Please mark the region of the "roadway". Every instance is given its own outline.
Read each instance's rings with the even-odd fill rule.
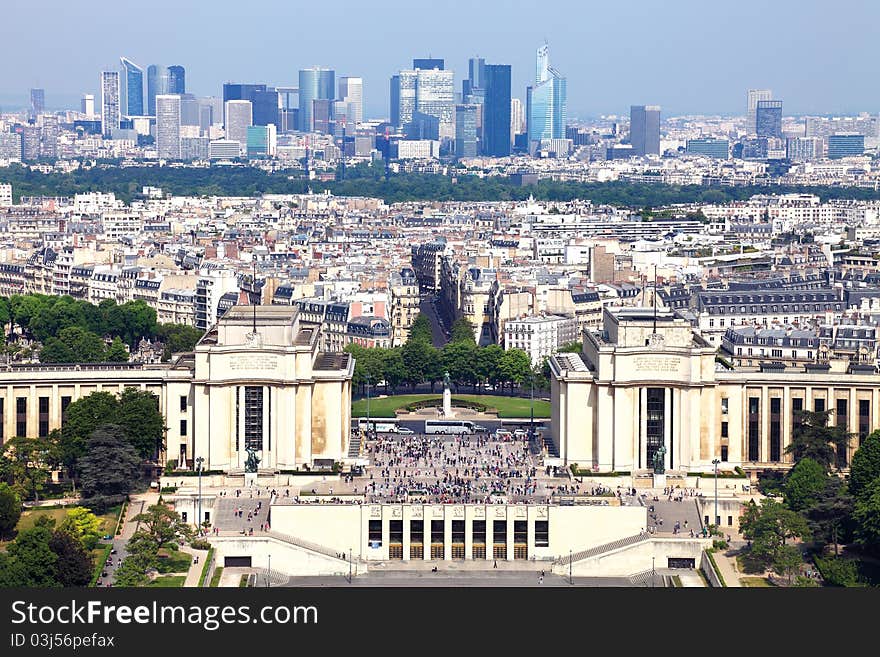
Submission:
[[[443,319],[437,311],[436,304],[436,297],[429,295],[423,295],[420,300],[420,312],[424,314],[430,321],[432,329],[432,336],[433,346],[439,348],[444,346],[448,340],[448,329]]]

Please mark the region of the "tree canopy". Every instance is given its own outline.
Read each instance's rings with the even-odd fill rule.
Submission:
[[[113,424],[104,424],[95,429],[87,441],[85,454],[80,458],[81,482],[83,493],[86,498],[93,496],[111,496],[128,494],[140,477],[141,457],[127,439],[125,431],[121,426]]]

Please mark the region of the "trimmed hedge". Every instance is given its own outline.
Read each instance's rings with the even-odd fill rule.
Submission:
[[[198,586],[200,588],[204,586],[204,583],[207,577],[209,567],[211,563],[212,557],[214,552],[214,548],[213,546],[208,550],[208,554],[206,555],[201,574],[199,579]]]
[[[108,544],[104,545],[99,556],[96,560],[93,576],[89,586],[94,588],[105,567],[107,558],[110,556],[110,552],[112,548],[112,544]]]
[[[474,410],[483,414],[488,408],[487,404],[465,400],[460,398],[452,397],[451,402],[452,406],[462,408],[466,408]],[[443,401],[442,397],[418,401],[404,406],[405,409],[412,412],[425,408],[437,407],[439,402],[441,406]]]
[[[219,582],[221,578],[224,569],[222,566],[218,566],[214,571],[209,587],[219,587]]]
[[[723,575],[718,567],[713,555],[715,548],[707,549],[706,552],[711,564],[723,587],[728,587],[724,579]]]

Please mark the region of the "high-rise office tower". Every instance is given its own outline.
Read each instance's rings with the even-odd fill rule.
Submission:
[[[277,151],[277,138],[276,127],[273,123],[265,126],[249,126],[247,133],[247,158],[254,158],[273,157]]]
[[[430,58],[413,58],[413,69],[421,69],[428,70],[435,69],[444,70],[444,59]]]
[[[168,74],[168,93],[173,94],[182,94],[186,93],[185,73],[185,67],[178,65],[174,65],[167,68]]]
[[[648,154],[660,154],[660,107],[652,105],[648,106],[642,106],[631,106],[630,115],[630,141],[633,148],[633,154],[641,156]]]
[[[416,91],[418,75],[417,71],[411,70],[403,70],[391,78],[391,123],[398,128],[412,121],[412,116],[416,108]]]
[[[511,145],[510,133],[511,117],[511,65],[484,65],[483,75],[485,88],[483,110],[482,152],[487,155],[498,157],[505,157],[510,155]]]
[[[516,134],[521,134],[525,132],[526,126],[524,105],[521,99],[517,98],[511,98],[511,142],[513,142]]]
[[[242,152],[247,147],[247,128],[253,124],[252,103],[247,100],[230,100],[225,103],[226,129],[226,139],[232,141],[237,141],[241,146]]]
[[[226,126],[225,103],[231,100],[246,100],[253,103],[256,92],[267,91],[267,84],[252,84],[224,83],[223,88],[223,99],[222,99],[224,111],[223,122]]]
[[[33,125],[26,125],[15,128],[21,131],[21,157],[22,161],[34,161],[39,159],[40,155],[40,127]]]
[[[120,126],[120,80],[118,71],[102,71],[101,76],[102,102],[101,107],[102,134],[106,137],[110,137],[113,130],[117,130]]]
[[[327,99],[314,99],[312,102],[312,125],[311,132],[326,134],[332,133],[331,125],[333,120],[333,107],[334,101]]]
[[[456,105],[455,148],[455,153],[458,158],[472,157],[476,157],[477,153],[477,127],[476,120],[478,107],[474,104],[469,104],[463,105]]]
[[[30,117],[35,118],[43,114],[45,110],[45,96],[44,89],[38,88],[30,89]]]
[[[164,94],[156,96],[156,142],[159,159],[181,159],[180,145],[181,119],[181,96],[176,94]]]
[[[828,159],[840,159],[846,157],[851,157],[864,155],[865,147],[865,139],[864,135],[856,133],[849,133],[847,134],[841,134],[829,135],[826,140],[827,146],[827,155]]]
[[[439,121],[440,138],[449,137],[454,137],[455,125],[455,112],[454,71],[435,68],[428,70],[416,70],[416,87],[415,110],[424,114],[436,117]]]
[[[168,94],[179,96],[180,100],[180,124],[186,126],[201,126],[201,114],[199,100],[192,94]]]
[[[59,125],[58,116],[53,114],[48,114],[43,116],[41,148],[41,156],[47,158],[53,158],[57,157],[57,142],[59,134]]]
[[[543,139],[564,139],[567,115],[566,80],[549,62],[549,46],[545,44],[537,50],[537,68],[535,84],[527,88],[526,110],[528,139],[531,144],[537,144]]]
[[[268,88],[264,91],[255,91],[252,97],[253,109],[253,125],[258,126],[279,125],[280,97],[279,93],[273,88]]]
[[[88,117],[93,117],[95,114],[95,98],[93,94],[83,94],[81,101],[81,113],[86,115]]]
[[[144,115],[144,70],[126,58],[121,56],[120,60],[122,68],[121,103],[121,111],[122,115],[127,117]]]
[[[313,112],[314,105],[313,100],[335,100],[336,87],[335,82],[335,70],[321,67],[313,67],[308,69],[299,70],[299,114],[300,130],[304,132],[311,132],[315,130]]]
[[[462,81],[462,101],[465,103],[473,103],[478,104],[482,102],[485,86],[485,60],[482,58],[470,58],[468,67],[469,77]]]
[[[755,134],[759,137],[769,137],[782,138],[782,101],[776,100],[761,100],[757,102],[756,111],[756,129]]]
[[[167,67],[160,65],[150,65],[147,69],[147,114],[150,116],[156,116],[156,96],[171,93],[169,89],[169,71]]]
[[[749,89],[747,95],[747,134],[753,135],[756,134],[756,112],[758,101],[772,100],[772,90],[766,89]]]
[[[339,78],[338,99],[344,104],[346,120],[347,125],[352,128],[363,121],[363,80],[359,77],[349,77],[345,76]]]

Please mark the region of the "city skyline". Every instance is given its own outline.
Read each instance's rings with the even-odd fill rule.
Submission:
[[[338,76],[363,77],[364,115],[372,118],[389,117],[389,79],[395,72],[406,68],[413,58],[440,57],[455,74],[456,90],[468,74],[468,60],[474,56],[512,66],[512,98],[525,99],[525,87],[533,78],[535,49],[546,40],[550,45],[554,63],[568,78],[568,114],[571,119],[613,114],[624,117],[633,103],[661,104],[665,116],[693,114],[745,115],[744,89],[773,88],[774,97],[785,100],[786,115],[877,113],[880,109],[880,92],[859,81],[871,77],[869,43],[844,31],[846,0],[831,17],[820,9],[784,1],[767,8],[754,1],[710,10],[691,0],[659,8],[642,2],[621,12],[563,2],[543,3],[540,27],[521,19],[528,6],[518,1],[504,8],[466,5],[471,19],[452,40],[430,20],[419,23],[400,17],[414,14],[390,11],[405,4],[394,0],[375,3],[378,10],[354,21],[340,21],[331,40],[321,31],[298,30],[294,43],[284,38],[288,16],[305,26],[323,10],[319,7],[271,7],[276,20],[261,24],[261,50],[241,54],[226,47],[206,48],[192,38],[193,30],[210,30],[217,44],[229,43],[222,37],[234,29],[207,18],[194,8],[172,5],[178,20],[162,22],[160,17],[167,0],[158,0],[156,10],[139,18],[135,33],[103,33],[100,21],[81,25],[63,4],[45,16],[44,33],[54,35],[48,57],[35,52],[29,68],[9,68],[0,82],[0,106],[28,108],[30,88],[45,88],[47,108],[77,107],[81,95],[99,93],[97,71],[111,69],[122,55],[144,67],[153,62],[176,62],[187,68],[187,91],[203,96],[220,96],[223,82],[257,82],[281,86],[296,84],[298,71],[318,65],[334,69]],[[0,28],[0,55],[8,62],[33,44],[17,26],[32,9],[16,0],[6,10],[4,26]],[[795,52],[797,57],[767,58],[766,44],[747,30],[731,31],[731,24],[786,25],[774,38],[774,52]],[[799,34],[821,35],[828,48],[804,49]],[[859,7],[865,23],[880,16],[880,7]],[[388,48],[375,48],[377,33],[393,37]],[[272,3],[256,0],[249,15],[257,16]],[[657,67],[653,57],[662,49],[667,65]],[[238,33],[249,26],[247,15],[233,27]],[[621,28],[628,35],[626,49],[620,47]],[[98,0],[95,14],[106,2]]]

